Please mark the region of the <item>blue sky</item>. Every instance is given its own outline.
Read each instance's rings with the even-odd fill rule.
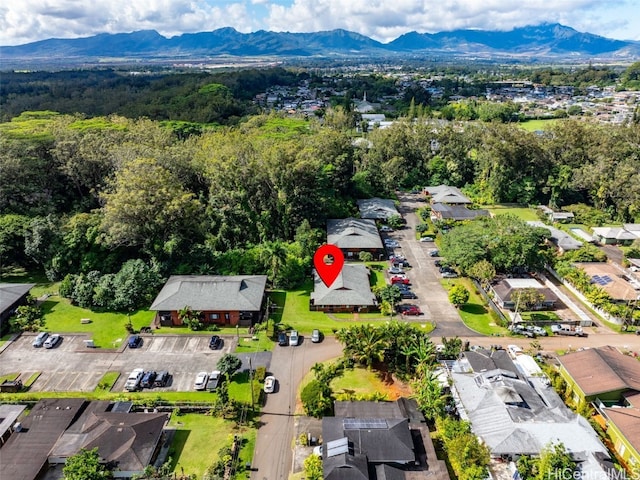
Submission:
[[[357,32],[383,42],[388,42],[407,32],[414,31],[431,33],[462,28],[502,30],[545,22],[558,22],[584,32],[594,33],[611,38],[640,41],[640,0],[338,0],[1,0],[0,5],[0,45],[16,45],[49,38],[69,38],[89,36],[101,33],[116,33],[147,29],[153,29],[168,37],[190,32],[207,31],[229,26],[245,33],[262,29],[275,31],[308,32],[341,28]]]

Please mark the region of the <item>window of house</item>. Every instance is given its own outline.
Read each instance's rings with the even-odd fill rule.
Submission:
[[[218,320],[219,318],[219,314],[215,313],[211,313],[210,316],[210,320]]]
[[[229,322],[230,318],[230,314],[229,313],[225,313],[224,316],[226,322]]]

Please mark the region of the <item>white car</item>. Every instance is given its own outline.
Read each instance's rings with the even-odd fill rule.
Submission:
[[[208,373],[206,372],[199,372],[196,377],[194,384],[195,391],[196,390],[205,390],[208,379]]]
[[[49,335],[48,332],[40,332],[37,336],[32,343],[32,346],[37,348],[38,347],[42,347]]]
[[[421,237],[419,241],[422,242],[432,242],[435,240],[431,237],[425,236],[427,237]]]
[[[135,368],[129,375],[125,384],[125,389],[128,391],[137,391],[140,387],[140,383],[144,374],[144,369],[140,368]]]
[[[384,225],[380,227],[380,231],[383,232],[393,232],[394,230],[390,226]]]
[[[270,375],[270,376],[265,377],[264,384],[264,392],[267,393],[273,393],[275,389],[276,380],[275,377]]]
[[[290,333],[289,340],[289,345],[292,346],[297,346],[299,342],[299,335],[297,331],[296,330],[292,330]]]
[[[61,340],[61,336],[58,334],[53,334],[48,337],[43,344],[44,348],[49,349],[54,348]]]

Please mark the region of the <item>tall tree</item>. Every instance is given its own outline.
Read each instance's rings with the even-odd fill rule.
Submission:
[[[97,447],[91,450],[81,449],[80,452],[67,458],[64,466],[62,472],[65,480],[104,480],[112,478],[112,472],[105,464],[101,463],[101,459]]]

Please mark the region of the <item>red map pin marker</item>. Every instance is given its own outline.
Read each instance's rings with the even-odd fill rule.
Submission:
[[[325,244],[317,249],[313,258],[315,268],[320,278],[327,287],[330,287],[336,279],[342,270],[344,265],[344,256],[341,250],[336,245],[330,244]],[[325,257],[329,256],[333,258],[333,263],[325,263]]]

